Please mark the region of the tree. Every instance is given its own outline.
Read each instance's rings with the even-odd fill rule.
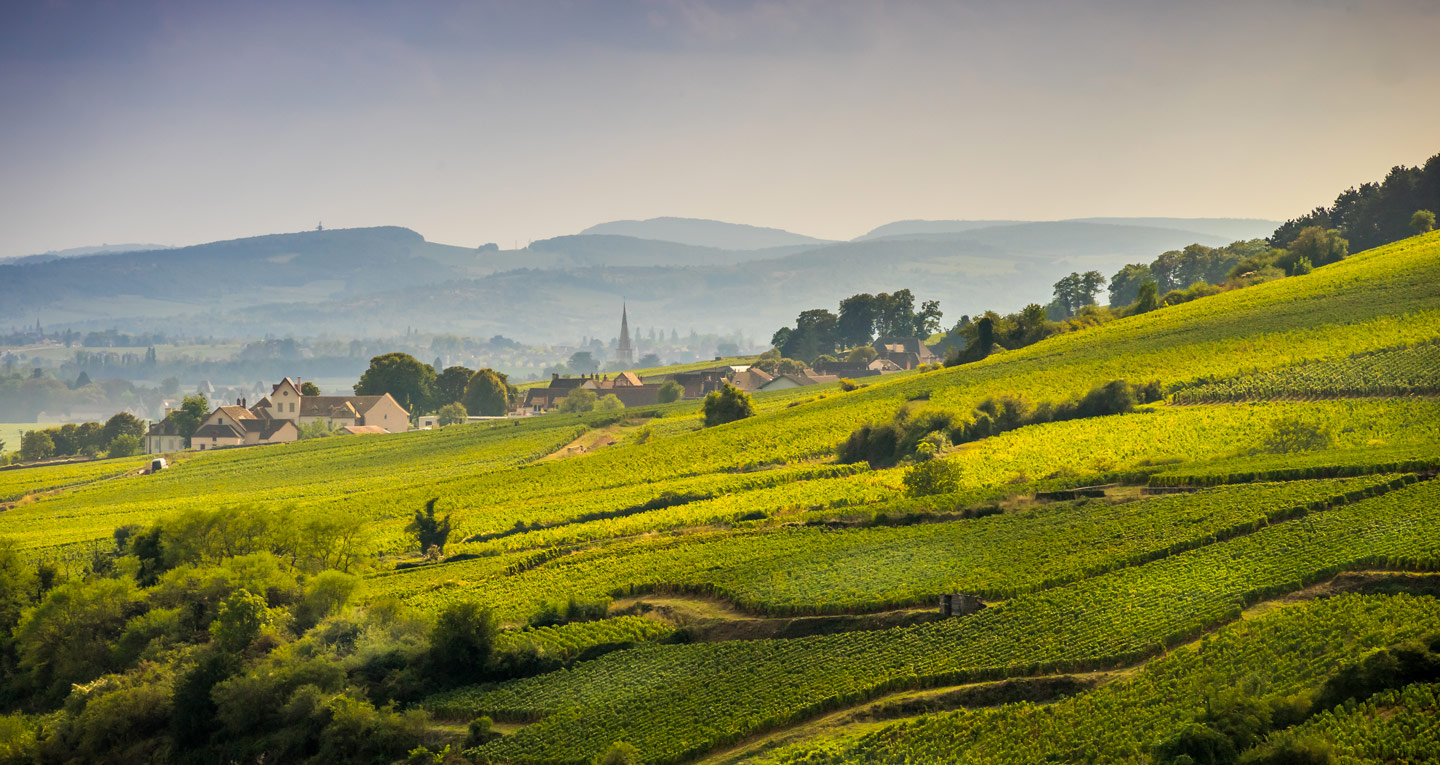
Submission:
[[[1137,299],[1140,286],[1147,282],[1156,281],[1148,266],[1141,264],[1130,264],[1125,266],[1110,279],[1109,296],[1109,307],[1116,308],[1132,304]]]
[[[878,356],[878,351],[871,345],[863,345],[852,348],[845,358],[846,362],[868,364],[874,361]]]
[[[874,339],[874,330],[879,308],[875,296],[865,293],[846,298],[840,301],[836,329],[837,338],[841,347],[857,347],[870,345]]]
[[[1286,248],[1293,259],[1307,258],[1316,268],[1340,261],[1347,256],[1349,243],[1334,229],[1327,230],[1318,226],[1310,226],[1301,230],[1299,234]]]
[[[915,337],[926,338],[938,331],[941,325],[940,320],[943,315],[940,309],[938,300],[931,300],[923,302],[920,310],[913,315],[913,333]]]
[[[212,638],[220,650],[232,653],[240,652],[254,642],[264,627],[272,623],[275,619],[264,597],[240,587],[219,605],[215,621],[209,626]]]
[[[705,426],[710,427],[728,423],[753,416],[756,412],[753,400],[750,395],[726,382],[721,390],[711,392],[704,400],[703,407]]]
[[[437,497],[427,501],[423,510],[417,510],[411,522],[407,525],[406,530],[415,535],[422,552],[428,551],[433,547],[437,548],[442,553],[451,530],[451,520],[448,514],[442,519],[436,519],[435,506],[438,501]]]
[[[513,399],[508,379],[505,375],[489,368],[484,368],[473,373],[466,385],[463,400],[464,407],[467,412],[482,416],[503,416],[508,412]]]
[[[35,461],[49,458],[54,452],[54,444],[49,434],[40,430],[32,430],[24,433],[21,440],[20,456],[23,461]]]
[[[434,386],[434,402],[436,406],[443,407],[448,404],[460,402],[464,400],[469,381],[476,372],[464,366],[453,366],[444,369],[437,377]]]
[[[1412,214],[1409,224],[1410,228],[1417,234],[1424,234],[1433,230],[1435,226],[1435,213],[1429,210],[1417,210]]]
[[[140,453],[142,446],[142,442],[140,437],[130,433],[125,433],[111,440],[107,452],[107,456],[112,458],[121,457],[128,457]]]
[[[1136,299],[1134,302],[1136,314],[1146,313],[1154,310],[1159,307],[1159,296],[1157,283],[1152,280],[1143,283],[1139,286]]]
[[[354,387],[355,394],[376,396],[389,394],[413,415],[427,406],[431,400],[436,373],[431,367],[402,352],[393,352],[371,358],[369,366]]]
[[[650,368],[659,367],[662,363],[661,357],[654,353],[647,353],[641,357],[638,363],[640,368]]]
[[[196,395],[184,397],[180,409],[167,413],[165,419],[173,422],[181,436],[189,438],[210,412],[208,400],[204,394],[197,393]]]
[[[660,388],[658,392],[658,399],[659,403],[670,403],[680,400],[684,394],[684,389],[682,385],[673,379],[665,382]]]
[[[310,397],[323,395],[321,391],[315,383],[306,381],[301,384],[300,391],[300,395]]]
[[[446,606],[439,616],[430,637],[429,658],[437,678],[445,685],[460,685],[474,682],[484,673],[492,651],[497,631],[497,622],[491,610],[471,601],[461,601]]]
[[[837,340],[836,334],[837,316],[826,309],[812,309],[803,312],[797,317],[796,326],[787,336],[781,350],[783,357],[812,360],[821,355],[834,353]]]
[[[881,293],[875,296],[876,309],[875,332],[882,336],[906,337],[914,336],[916,324],[913,295],[908,288],[889,293]]]
[[[612,411],[626,408],[620,398],[612,393],[599,398],[596,404],[595,409],[602,411]]]
[[[977,331],[977,342],[982,357],[988,355],[994,349],[994,320],[988,315],[983,317],[976,323]]]
[[[104,441],[107,448],[119,437],[123,435],[133,435],[137,440],[144,436],[145,429],[143,423],[133,415],[127,412],[120,412],[110,418],[105,424],[103,430]]]
[[[588,351],[576,351],[569,359],[567,363],[568,368],[575,374],[580,375],[597,373],[599,370],[599,364],[593,357],[592,353]]]
[[[74,389],[79,389],[91,384],[91,379],[85,371],[81,371],[77,377],[75,382],[71,387]]]
[[[0,673],[8,670],[13,663],[12,629],[18,624],[24,609],[30,602],[30,594],[34,592],[34,574],[30,566],[17,550],[14,542],[8,539],[0,539]]]
[[[903,478],[906,495],[910,497],[921,497],[952,493],[960,489],[961,467],[953,461],[942,459],[931,459],[908,469]]]
[[[442,406],[438,413],[437,422],[441,427],[456,424],[463,424],[467,422],[468,414],[463,404],[455,402]]]

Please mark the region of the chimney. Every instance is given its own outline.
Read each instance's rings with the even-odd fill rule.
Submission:
[[[560,376],[559,373],[552,373],[552,380],[558,380]]]

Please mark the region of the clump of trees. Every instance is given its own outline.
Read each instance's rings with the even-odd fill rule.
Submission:
[[[1339,194],[1331,205],[1319,207],[1307,214],[1288,221],[1277,228],[1269,240],[1272,247],[1287,247],[1299,237],[1306,228],[1315,227],[1328,231],[1334,231],[1357,251],[1384,245],[1421,232],[1414,225],[1416,212],[1440,210],[1440,153],[1429,158],[1421,167],[1394,166],[1382,181],[1362,184],[1359,188],[1352,187]]]
[[[833,355],[841,350],[871,345],[878,336],[927,338],[939,329],[942,314],[937,300],[924,301],[917,310],[914,296],[907,288],[892,293],[858,294],[840,301],[837,314],[825,309],[812,309],[799,314],[794,327],[783,327],[771,337],[772,345],[782,357],[809,363],[823,355]]]
[[[391,395],[413,415],[429,412],[437,412],[453,404],[462,404],[468,415],[503,416],[519,398],[519,389],[510,383],[506,375],[492,369],[471,370],[463,366],[451,366],[438,373],[434,367],[422,363],[408,354],[396,352],[373,357],[369,367],[354,387],[356,395]]]
[[[535,668],[554,669],[557,662],[496,647],[497,622],[489,609],[473,600],[451,603],[432,619],[393,601],[354,602],[360,579],[352,572],[370,558],[361,523],[340,513],[238,507],[186,512],[147,526],[116,529],[117,551],[100,556],[82,575],[68,580],[23,558],[10,541],[0,539],[0,694],[34,717],[0,717],[6,755],[18,762],[231,762],[394,762],[443,750],[440,737],[414,702],[446,687],[506,678]],[[486,725],[470,742],[477,745],[500,735]]]
[[[73,423],[51,428],[26,431],[21,437],[19,457],[22,461],[36,461],[58,457],[77,456],[98,457],[104,454],[111,457],[131,456],[140,452],[144,433],[144,424],[127,411],[112,416],[104,425],[97,422]]]
[[[986,398],[966,414],[913,402],[903,405],[889,423],[865,425],[853,432],[835,451],[841,463],[866,462],[876,467],[890,466],[906,460],[923,461],[932,458],[945,446],[975,441],[1029,425],[1134,412],[1136,405],[1161,400],[1164,394],[1158,383],[1133,385],[1123,380],[1114,380],[1096,386],[1086,393],[1073,399],[1035,404],[1014,395]]]

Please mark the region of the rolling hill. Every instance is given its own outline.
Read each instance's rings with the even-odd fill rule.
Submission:
[[[1440,402],[1432,349],[1440,339],[1440,231],[1288,277],[1134,315],[959,366],[756,395],[751,416],[706,428],[694,400],[632,410],[536,416],[399,434],[318,438],[282,445],[185,454],[160,475],[135,475],[138,458],[0,471],[0,533],[14,573],[40,560],[66,561],[70,570],[50,593],[25,586],[12,618],[24,706],[3,718],[7,746],[81,761],[101,758],[121,741],[130,760],[161,759],[182,744],[196,757],[324,761],[426,759],[444,748],[471,761],[566,765],[612,757],[647,763],[1153,762],[1154,751],[1191,742],[1283,761],[1289,735],[1303,732],[1307,747],[1377,762],[1433,759],[1434,677],[1386,668],[1433,665],[1439,652]],[[1153,384],[1161,399],[1112,412],[996,429],[956,444],[956,423],[1000,422],[979,406],[998,397],[1034,405],[1078,400],[1118,379]],[[891,422],[934,432],[897,466],[838,463],[836,445],[864,425]],[[410,523],[428,503],[452,530],[443,549],[428,550]],[[1187,403],[1175,393],[1211,387],[1233,380],[1222,403]],[[857,264],[888,246],[874,241],[832,256]],[[963,613],[940,613],[941,594],[974,597]],[[1355,359],[1384,352],[1386,365],[1356,366]],[[1418,373],[1421,388],[1391,388]]]

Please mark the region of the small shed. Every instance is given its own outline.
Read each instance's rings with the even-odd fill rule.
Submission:
[[[976,596],[963,593],[952,593],[940,595],[940,614],[945,618],[969,615],[985,608],[985,604]]]

